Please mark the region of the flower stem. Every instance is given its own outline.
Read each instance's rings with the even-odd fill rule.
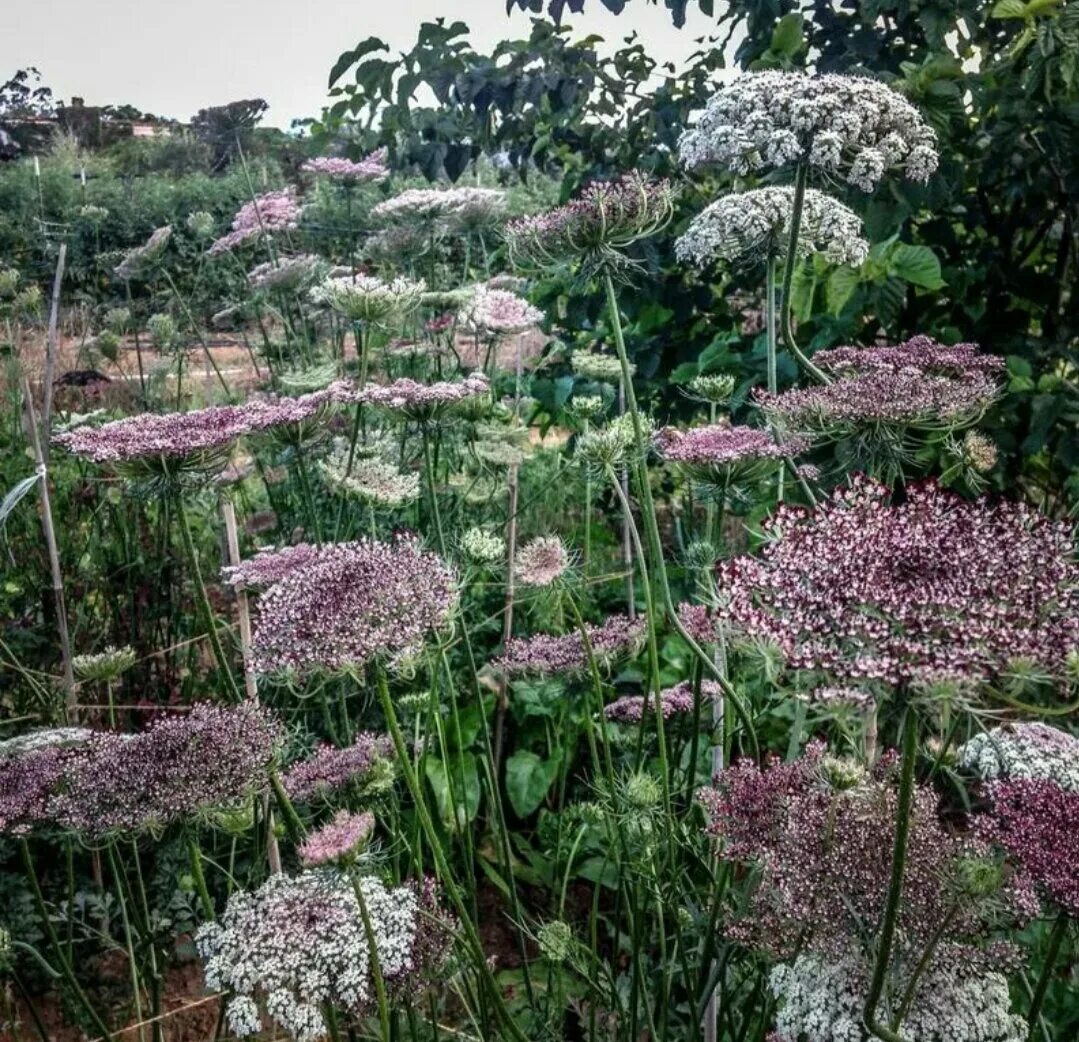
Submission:
[[[187,844],[193,879],[207,920],[211,921],[216,918],[214,904],[208,890],[202,863],[202,854],[197,838],[190,833],[187,837]]]
[[[1042,969],[1035,987],[1028,1016],[1028,1022],[1030,1026],[1030,1040],[1033,1042],[1038,1027],[1041,1011],[1057,958],[1068,928],[1069,918],[1067,912],[1061,911],[1057,917],[1050,935],[1048,947]]]
[[[390,1042],[390,1026],[389,1009],[384,981],[377,949],[376,938],[370,916],[358,877],[354,870],[350,870],[349,876],[358,905],[369,950],[369,967],[375,990],[379,1016],[382,1042]]]

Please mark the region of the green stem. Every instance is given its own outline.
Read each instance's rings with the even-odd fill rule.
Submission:
[[[191,868],[196,890],[198,894],[207,920],[212,921],[216,916],[214,904],[208,890],[202,863],[203,859],[201,851],[197,838],[190,833],[187,837],[187,844]]]
[[[918,734],[917,719],[913,710],[907,709],[903,722],[903,743],[890,882],[878,943],[877,954],[869,990],[863,1013],[864,1026],[870,1033],[886,1042],[906,1042],[899,1033],[877,1020],[877,1012],[890,964],[902,893],[914,790],[914,779]]]
[[[1034,1039],[1048,987],[1063,941],[1067,933],[1069,918],[1065,911],[1061,911],[1054,924],[1050,937],[1045,959],[1032,997],[1028,1018],[1030,1029],[1030,1040]]]
[[[369,967],[375,990],[380,1023],[382,1042],[390,1042],[390,1022],[388,1001],[377,948],[376,937],[358,876],[353,869],[349,874],[355,896],[357,901],[369,950]]]

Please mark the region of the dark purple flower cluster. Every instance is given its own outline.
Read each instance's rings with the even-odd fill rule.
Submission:
[[[673,188],[667,180],[654,180],[644,173],[634,171],[616,180],[593,182],[585,187],[576,198],[561,206],[544,213],[518,218],[507,225],[503,233],[514,255],[543,263],[625,248],[640,239],[655,233],[669,221],[673,211]]]
[[[370,539],[325,548],[313,563],[295,570],[261,595],[252,651],[255,668],[262,673],[360,668],[375,657],[396,657],[417,653],[430,633],[445,627],[457,602],[456,576],[434,553],[425,552],[413,538],[400,538],[389,544]]]
[[[991,824],[984,829],[987,837],[1002,846],[1007,853],[1031,878],[1042,893],[1071,916],[1079,918],[1079,831],[1076,826],[1079,816],[1079,793],[1067,791],[1048,779],[1026,778],[993,783],[988,787],[992,803]]]
[[[540,634],[527,638],[513,638],[507,642],[503,655],[493,661],[506,675],[538,675],[585,672],[589,669],[588,650],[579,632],[573,631],[563,635]],[[631,621],[627,616],[619,614],[608,617],[601,625],[586,624],[589,646],[598,666],[607,669],[618,659],[635,655],[640,649],[644,634],[644,622],[640,619]]]
[[[883,915],[891,877],[892,843],[881,838],[894,836],[898,804],[894,757],[887,758],[873,776],[854,765],[828,758],[821,743],[813,743],[802,757],[789,763],[772,762],[764,769],[744,759],[717,775],[714,787],[699,794],[709,819],[708,833],[718,839],[722,858],[757,869],[760,878],[745,910],[728,929],[728,936],[782,961],[803,950],[842,959],[862,944],[869,955]],[[987,844],[949,830],[938,815],[938,797],[929,786],[918,785],[914,795],[897,934],[897,959],[909,969],[937,941],[934,965],[956,960],[968,965],[983,959],[991,970],[1007,953],[988,942],[992,925],[1004,917],[1021,924],[1037,912],[1037,902],[1026,878],[998,871]],[[942,923],[948,924],[943,937],[935,937]]]
[[[806,388],[796,388],[774,395],[757,388],[753,397],[772,421],[785,429],[823,435],[843,435],[849,428],[873,424],[902,427],[955,428],[975,422],[998,396],[1003,359],[980,353],[974,344],[942,345],[926,336],[918,336],[900,345],[867,348],[843,347],[816,353],[814,363],[837,378],[832,383]]]
[[[652,717],[655,712],[655,700],[641,696],[624,696],[603,707],[606,719],[623,723],[639,723],[646,712]],[[692,714],[696,705],[692,682],[686,681],[679,684],[661,691],[659,697],[660,710],[665,721],[679,715]],[[703,703],[708,704],[722,697],[722,691],[718,684],[713,681],[704,680],[701,685],[701,699]]]
[[[282,783],[289,797],[302,803],[317,797],[330,797],[351,786],[365,787],[377,770],[390,764],[394,756],[394,747],[389,736],[365,732],[358,735],[352,745],[340,748],[325,744],[319,746],[310,758],[293,764],[282,776]]]
[[[84,742],[62,748],[46,747],[22,757],[0,762],[0,828],[8,831],[36,826],[52,826],[91,835],[164,827],[173,821],[234,801],[262,788],[282,735],[279,724],[269,712],[252,702],[230,707],[199,703],[187,714],[162,718],[140,733],[97,732]]]
[[[231,585],[257,589],[266,588],[281,580],[337,551],[338,546],[348,546],[353,544],[331,544],[317,545],[306,543],[301,543],[283,547],[277,549],[267,548],[258,551],[255,556],[244,561],[237,565],[224,568],[222,574],[225,581]]]
[[[660,455],[668,461],[679,464],[700,480],[749,480],[760,468],[805,451],[809,446],[808,440],[797,436],[790,438],[781,446],[770,432],[763,429],[725,424],[714,424],[681,431],[670,427],[661,429],[655,437],[655,445]]]
[[[862,678],[896,684],[912,680],[957,679],[976,682],[992,679],[1018,661],[1030,662],[1056,676],[1063,675],[1069,653],[1079,646],[1079,574],[1068,526],[1042,517],[1022,503],[965,501],[930,482],[908,487],[906,501],[892,506],[888,489],[862,477],[811,513],[783,506],[763,528],[769,541],[759,557],[743,556],[718,565],[718,580],[724,615],[737,631],[776,644],[792,669],[820,670],[840,679]]]

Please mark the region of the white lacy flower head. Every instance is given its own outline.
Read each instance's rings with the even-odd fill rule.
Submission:
[[[471,563],[478,565],[489,565],[502,559],[505,554],[505,541],[501,536],[486,531],[479,527],[474,527],[463,532],[459,538],[458,545],[463,556]]]
[[[976,735],[958,749],[958,765],[987,781],[1031,779],[1048,779],[1069,792],[1079,792],[1079,738],[1044,723],[1010,723]]]
[[[468,329],[480,333],[509,335],[523,332],[543,320],[543,312],[531,305],[526,299],[511,291],[481,285],[476,287],[469,299],[459,312],[457,318],[458,323]]]
[[[867,192],[874,190],[886,172],[900,167],[911,181],[926,182],[939,163],[935,134],[912,104],[884,83],[867,77],[836,74],[815,75],[770,70],[743,74],[714,94],[694,128],[683,134],[679,144],[681,159],[689,169],[708,164],[723,166],[740,175],[805,162],[826,173],[838,176]]]
[[[827,958],[814,952],[799,956],[793,963],[776,965],[770,973],[770,987],[779,1004],[775,1025],[776,1042],[872,1042],[861,1020],[868,990],[868,972],[859,957]],[[1027,1021],[1012,1013],[1006,976],[996,972],[961,971],[955,967],[935,967],[926,972],[918,984],[913,1001],[899,1028],[903,1037],[921,1042],[1023,1042],[1027,1037]],[[888,1011],[882,1006],[879,1015],[888,1020]]]
[[[676,241],[675,250],[678,259],[702,267],[715,260],[735,261],[747,257],[779,258],[785,255],[789,244],[794,189],[788,186],[762,188],[728,195],[715,201],[693,219],[684,234]],[[831,263],[859,266],[868,254],[869,245],[862,235],[862,221],[853,211],[826,193],[809,188],[804,195],[796,253],[802,257],[819,252]]]
[[[370,216],[381,221],[402,223],[416,221],[443,220],[462,228],[480,227],[494,223],[505,214],[506,196],[502,190],[473,187],[461,187],[444,189],[408,189],[372,208]]]
[[[420,490],[419,476],[401,471],[393,462],[350,450],[347,440],[338,439],[329,455],[318,463],[320,473],[329,488],[369,505],[389,508],[401,506],[418,498]]]
[[[327,1003],[349,1012],[361,1014],[372,1006],[374,991],[370,973],[370,953],[359,905],[350,880],[335,871],[308,871],[293,877],[276,873],[256,891],[234,891],[220,920],[202,925],[195,938],[209,988],[231,993],[225,1010],[229,1025],[237,1037],[247,1037],[260,1031],[260,1008],[299,1042],[312,1042],[323,1037],[326,1029],[321,1010]],[[380,968],[387,985],[400,989],[441,951],[424,911],[425,899],[412,887],[389,889],[373,878],[361,877],[358,882],[370,920]]]
[[[311,300],[337,311],[353,321],[379,323],[408,314],[418,306],[426,286],[423,280],[414,281],[400,276],[389,281],[373,276],[356,274],[326,279],[311,291]]]

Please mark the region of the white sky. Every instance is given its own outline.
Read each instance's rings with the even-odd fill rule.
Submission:
[[[398,52],[414,44],[419,23],[440,17],[468,22],[474,47],[483,52],[502,39],[528,37],[531,15],[517,10],[507,17],[504,0],[302,0],[33,0],[0,0],[0,83],[27,64],[36,66],[59,99],[81,96],[91,105],[128,103],[155,114],[185,119],[202,107],[250,97],[263,97],[271,104],[266,123],[286,127],[294,117],[317,116],[324,103],[327,74],[338,55],[369,35],[379,36]],[[577,37],[596,32],[614,46],[636,29],[652,57],[679,62],[696,50],[695,39],[708,32],[711,22],[691,7],[685,29],[675,30],[665,7],[634,0],[620,17],[611,15],[599,0],[588,0],[586,14],[566,17]]]

